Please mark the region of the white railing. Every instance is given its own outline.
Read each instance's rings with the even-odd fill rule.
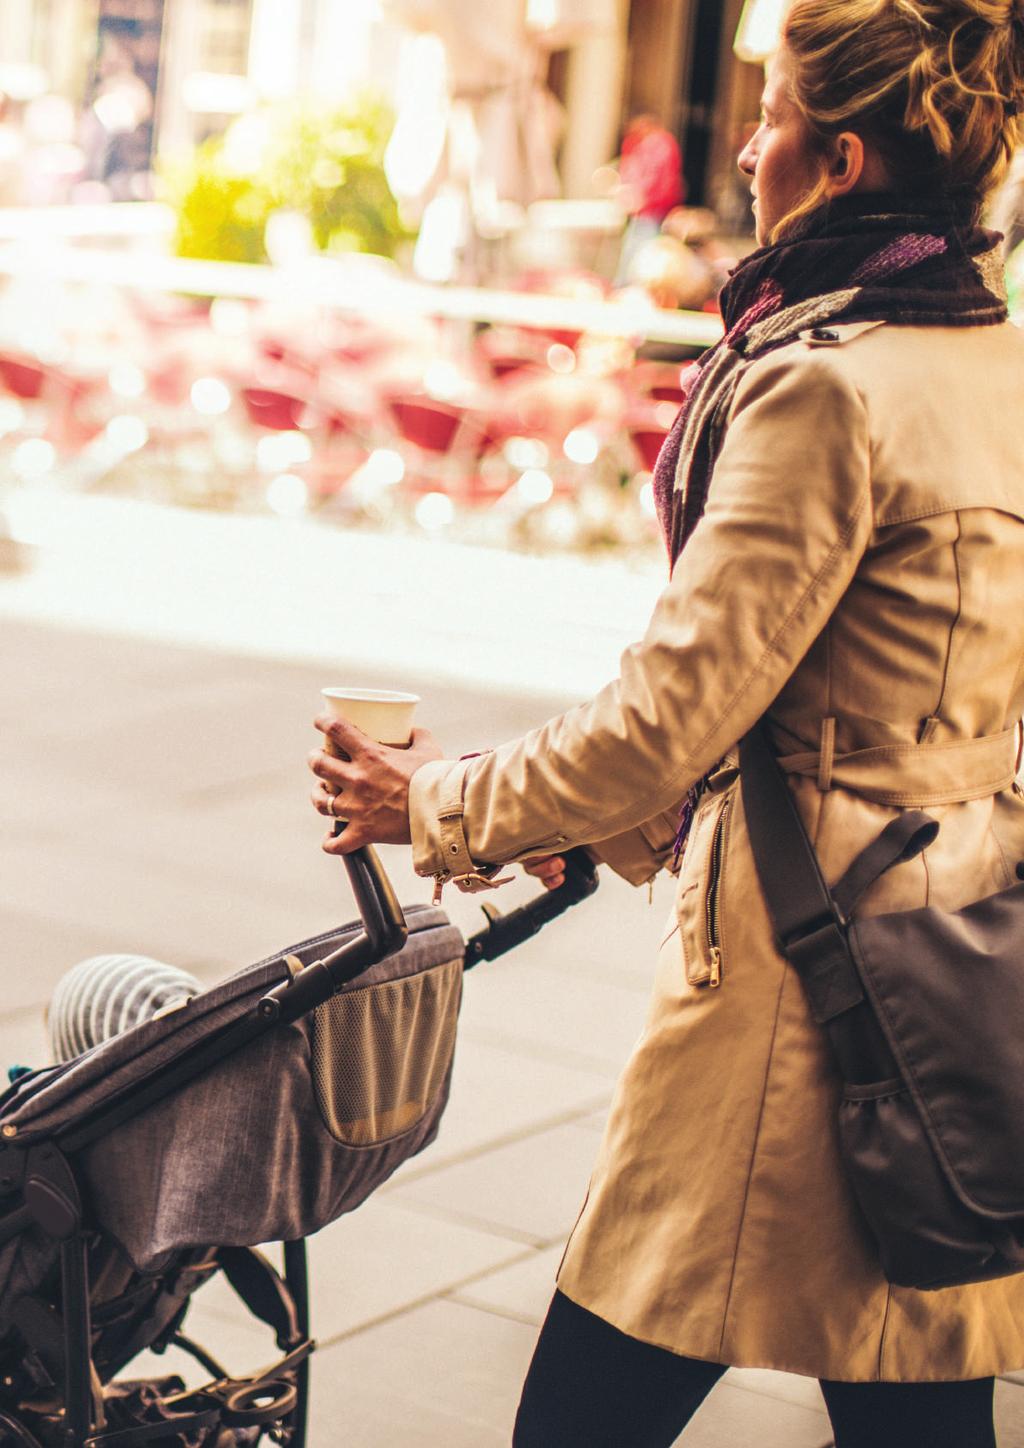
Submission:
[[[350,263],[345,259],[316,256],[282,267],[178,258],[162,249],[174,225],[169,211],[160,205],[132,204],[102,206],[0,209],[0,275],[89,283],[147,291],[311,304],[369,315],[425,316],[475,322],[564,330],[695,347],[712,346],[722,334],[720,318],[701,312],[668,311],[638,302],[596,301],[478,287],[429,285],[404,278],[386,266],[374,266],[366,258]],[[157,241],[161,247],[133,246],[127,267],[125,245],[97,246],[92,243],[105,238],[112,242]]]

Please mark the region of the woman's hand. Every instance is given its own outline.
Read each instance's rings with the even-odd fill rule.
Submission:
[[[565,875],[565,859],[557,854],[523,861],[523,868],[527,874],[539,879],[547,890],[557,889],[564,883]]]
[[[333,822],[340,818],[348,822],[343,832],[326,836],[321,847],[329,854],[345,855],[369,843],[410,843],[409,784],[413,774],[423,763],[444,757],[442,751],[428,730],[415,729],[409,747],[399,749],[378,743],[350,723],[323,714],[314,721],[339,756],[316,749],[309,756],[308,765],[320,781],[310,795],[315,809]]]

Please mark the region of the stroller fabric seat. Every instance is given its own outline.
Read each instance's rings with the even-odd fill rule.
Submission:
[[[406,1159],[434,1139],[448,1096],[462,981],[464,940],[441,909],[413,906],[407,911],[408,942],[308,1015],[268,1032],[85,1148],[76,1163],[90,1218],[103,1227],[139,1271],[153,1270],[169,1252],[213,1244],[246,1245],[305,1237],[358,1205]],[[360,924],[315,937],[242,971],[173,1012],[104,1042],[66,1065],[25,1078],[0,1101],[0,1175],[5,1154],[47,1139],[58,1142],[95,1108],[143,1083],[150,1073],[247,1015],[274,985],[359,935]],[[0,1249],[0,1334],[21,1294],[35,1289],[56,1248],[33,1252],[22,1235]]]

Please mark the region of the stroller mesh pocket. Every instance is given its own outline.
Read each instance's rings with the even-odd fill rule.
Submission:
[[[314,1012],[312,1028],[312,1068],[316,1098],[325,1126],[336,1140],[351,1146],[371,1146],[403,1134],[423,1119],[443,1087],[452,1063],[464,965],[460,957],[410,976],[340,993]]]

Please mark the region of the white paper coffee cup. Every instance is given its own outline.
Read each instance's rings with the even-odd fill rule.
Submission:
[[[396,747],[405,747],[411,742],[415,709],[420,700],[419,696],[410,693],[340,686],[321,689],[327,710],[335,717],[351,723],[378,742]]]

